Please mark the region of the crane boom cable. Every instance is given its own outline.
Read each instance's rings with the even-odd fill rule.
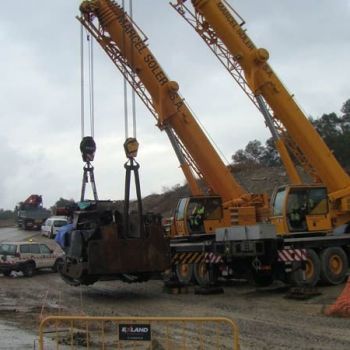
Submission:
[[[126,140],[129,136],[129,128],[128,123],[129,125],[128,110],[128,96],[127,91],[128,93],[127,86],[127,80],[124,74],[122,75],[124,76],[123,83],[124,103],[124,116],[125,138]],[[125,53],[126,47],[126,40],[125,36],[126,34],[124,29],[123,31],[122,49]],[[126,16],[125,9],[125,1],[123,0],[122,3],[122,7],[124,15],[125,16]]]
[[[89,81],[89,97],[90,117],[90,126],[91,136],[94,137],[94,78],[93,57],[93,37],[88,34],[88,57],[89,69],[88,73]]]
[[[81,87],[81,135],[80,150],[85,164],[83,168],[83,176],[80,201],[85,201],[85,195],[86,185],[89,181],[91,183],[92,191],[95,201],[99,200],[98,199],[94,173],[94,167],[90,164],[93,161],[96,149],[96,145],[93,138],[94,136],[94,78],[93,37],[87,32],[87,49],[85,54],[84,50],[84,38],[83,23],[81,27],[80,40]],[[91,136],[85,136],[85,74],[88,74],[89,101],[90,123],[90,130]],[[84,60],[87,53],[88,59],[88,66],[86,71],[86,69]]]
[[[124,78],[123,82],[124,98],[124,112],[125,134],[125,139],[129,138],[129,116],[128,93],[128,82],[124,73]],[[136,138],[136,98],[136,94],[134,89],[132,89],[131,94],[131,103],[132,125],[132,132],[133,138]],[[133,9],[133,5],[132,0],[129,0],[129,17],[125,9],[125,1],[123,0],[122,3],[122,7],[125,18],[128,16],[132,23]],[[133,60],[134,49],[135,48],[131,47],[131,67],[132,75],[135,76],[134,67],[134,58]],[[125,29],[123,29],[122,51],[126,52],[127,48],[126,47],[126,36]],[[126,66],[124,69],[127,70]]]
[[[80,38],[80,51],[81,79],[81,138],[85,137],[84,136],[85,130],[85,126],[84,122],[85,118],[84,111],[85,97],[84,99],[84,44],[83,46],[84,39],[83,41],[84,33],[84,27],[82,23],[81,25]]]
[[[136,138],[136,104],[135,91],[136,90],[132,89],[132,109],[133,133],[133,137]],[[131,0],[129,0],[129,9],[130,17],[133,23],[133,1]],[[131,65],[134,66],[134,48],[132,45],[131,50],[132,50],[131,55]],[[133,74],[135,77],[135,73],[133,69]]]
[[[187,107],[191,112],[194,118],[200,126],[205,134],[212,144],[218,153],[226,163],[226,165],[230,163],[229,162],[225,155],[218,145],[212,137],[201,121],[198,118],[195,113],[190,106],[186,104]]]

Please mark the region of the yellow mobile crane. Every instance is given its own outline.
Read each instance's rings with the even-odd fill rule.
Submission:
[[[116,2],[106,0],[84,1],[80,8],[83,16],[79,18],[81,22],[92,34],[122,72],[129,80],[132,86],[155,117],[159,128],[166,131],[174,148],[193,195],[203,195],[208,192],[222,198],[222,206],[224,214],[218,226],[230,225],[232,220],[235,224],[245,225],[254,225],[259,222],[263,222],[269,216],[267,198],[266,194],[258,195],[248,193],[238,184],[215,150],[178,92],[179,88],[177,82],[169,80],[147,45],[145,38],[139,35],[143,34]],[[187,235],[192,233],[187,225],[177,225],[175,236]],[[206,186],[205,192],[199,187],[196,176],[204,182]],[[204,233],[213,232],[217,226],[210,227],[205,225]],[[99,23],[98,29],[90,18],[97,18]]]
[[[343,282],[348,266],[349,255],[350,211],[350,177],[337,161],[327,146],[272,69],[268,64],[269,54],[266,49],[257,47],[248,36],[242,19],[226,0],[191,0],[193,11],[181,0],[171,4],[196,31],[235,79],[264,116],[266,123],[271,131],[292,184],[278,188],[273,195],[271,200],[272,212],[271,222],[275,224],[279,235],[284,237],[284,244],[299,248],[307,248],[308,256],[306,278],[309,283],[315,284],[319,278],[326,282],[334,284]],[[301,184],[300,178],[286,148],[314,181],[311,185]]]
[[[195,276],[199,284],[205,283],[214,278],[214,273],[209,274],[209,267],[215,264],[215,270],[230,263],[230,270],[240,273],[252,273],[256,281],[271,281],[272,266],[277,260],[277,248],[279,240],[276,235],[274,225],[267,223],[270,214],[267,194],[250,194],[238,184],[211,144],[178,91],[179,87],[177,83],[169,79],[148,47],[147,39],[142,31],[115,1],[105,0],[83,1],[80,7],[81,15],[78,19],[97,41],[124,76],[155,118],[158,127],[166,132],[174,149],[190,188],[192,196],[180,200],[175,210],[174,221],[171,232],[171,251],[174,270],[181,282],[189,282]],[[202,211],[195,213],[200,206]]]
[[[291,275],[296,282],[302,282],[299,263],[306,259],[305,253],[308,248],[308,259],[306,283],[314,285],[320,277],[331,283],[339,283],[344,279],[348,263],[345,250],[350,241],[349,236],[340,236],[342,241],[333,235],[319,238],[320,234],[331,232],[332,225],[346,224],[348,215],[346,210],[347,176],[338,164],[332,168],[335,159],[305,118],[297,126],[287,118],[280,117],[278,126],[284,143],[295,146],[315,178],[320,178],[317,171],[321,160],[324,167],[331,166],[330,174],[321,181],[326,184],[329,191],[328,197],[325,187],[319,183],[314,186],[293,186],[278,191],[274,198],[274,211],[280,205],[283,210],[289,210],[290,198],[306,195],[314,199],[312,211],[304,215],[305,221],[315,232],[313,241],[307,237],[300,238],[278,237],[275,231],[275,224],[279,232],[288,232],[282,228],[292,222],[291,218],[283,214],[272,218],[274,225],[267,223],[271,216],[266,194],[249,194],[241,187],[230,173],[201,129],[178,91],[178,84],[168,78],[148,47],[147,39],[141,30],[116,2],[109,0],[83,1],[80,8],[82,14],[79,20],[95,38],[127,80],[156,119],[157,126],[166,132],[178,158],[193,196],[179,200],[175,211],[170,244],[173,268],[180,282],[190,282],[193,278],[200,284],[213,282],[219,272],[226,277],[251,274],[256,282],[266,284],[277,278],[287,280]],[[253,85],[254,96],[260,97],[258,104],[260,108],[267,102],[273,111],[273,123],[277,125],[277,116],[288,111],[275,95],[275,88],[278,81],[266,62],[268,55],[266,50],[257,50],[240,30],[237,41],[242,40],[247,47],[247,64],[243,59],[246,52],[239,50],[235,55],[246,69],[246,81]],[[228,16],[219,10],[213,18],[220,24]],[[313,142],[304,141],[299,129],[310,133]],[[329,187],[338,168],[342,171],[336,185]],[[194,5],[219,5],[218,1],[197,1]],[[286,102],[293,99],[280,87]],[[321,154],[313,145],[320,142]],[[309,231],[299,229],[295,231],[304,235]],[[330,203],[331,210],[328,210],[328,198],[332,199]],[[207,186],[204,190],[198,179]],[[293,112],[300,111],[295,104]],[[265,76],[273,81],[264,82]],[[208,8],[210,14],[216,9]],[[325,225],[329,221],[329,228]]]

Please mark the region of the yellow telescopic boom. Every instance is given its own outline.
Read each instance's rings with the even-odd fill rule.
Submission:
[[[231,202],[248,203],[250,197],[234,178],[213,147],[178,92],[179,87],[176,82],[170,81],[148,47],[147,43],[139,34],[139,30],[123,10],[116,2],[108,0],[83,1],[80,7],[82,14],[81,22],[88,28],[96,17],[99,25],[99,32],[96,39],[108,52],[108,44],[113,43],[118,47],[121,58],[128,67],[135,73],[151,96],[152,104],[158,115],[157,123],[159,128],[164,129],[170,128],[176,135],[199,170],[201,177],[208,186],[211,193],[221,196],[224,202]]]
[[[269,57],[268,51],[263,48],[257,48],[240,25],[225,2],[220,0],[192,0],[193,5],[198,13],[202,15],[218,36],[225,44],[230,52],[236,59],[244,71],[245,78],[252,92],[257,96],[262,95],[269,106],[273,111],[275,116],[283,125],[292,139],[315,170],[322,183],[328,188],[329,194],[331,200],[343,198],[350,195],[350,178],[335,158],[332,153],[289,93],[267,62]]]

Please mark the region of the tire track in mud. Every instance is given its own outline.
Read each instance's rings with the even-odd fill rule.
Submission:
[[[88,287],[71,287],[65,284],[57,274],[42,272],[31,278],[7,278],[0,276],[0,318],[15,321],[25,329],[37,330],[37,321],[43,304],[45,304],[44,313],[57,314],[59,312],[75,314],[122,316],[224,316],[236,320],[240,328],[241,348],[246,350],[265,349],[332,349],[346,350],[350,349],[350,319],[328,318],[321,313],[323,306],[331,301],[343,287],[322,289],[323,295],[307,301],[297,301],[285,299],[284,294],[260,292],[245,284],[233,287],[225,287],[225,293],[218,295],[194,295],[191,288],[189,294],[167,294],[162,292],[162,282],[156,281],[132,285],[119,282],[100,282]]]

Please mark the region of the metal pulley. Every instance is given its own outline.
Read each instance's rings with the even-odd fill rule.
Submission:
[[[90,162],[94,160],[94,158],[96,150],[96,144],[92,136],[84,136],[80,144],[80,149],[82,156],[84,162]]]
[[[124,143],[124,148],[127,158],[132,159],[130,158],[135,158],[137,155],[139,144],[136,138],[128,137]]]
[[[85,193],[86,185],[89,181],[89,178],[91,184],[94,197],[95,200],[98,200],[97,192],[94,175],[94,167],[90,164],[94,159],[95,154],[96,150],[96,144],[92,136],[84,136],[80,144],[80,149],[84,163],[85,161],[86,163],[83,169],[83,176],[81,194],[81,201],[84,201],[85,197]]]

